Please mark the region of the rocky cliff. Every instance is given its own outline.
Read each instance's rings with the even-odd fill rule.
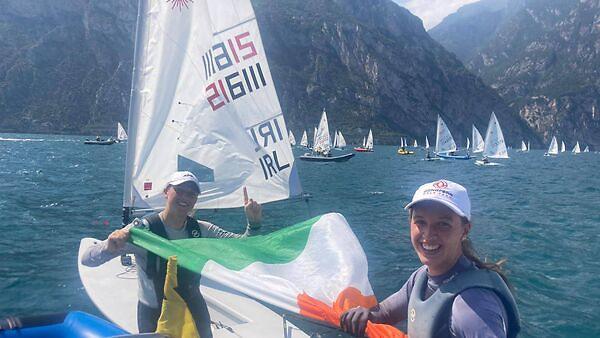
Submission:
[[[590,144],[597,150],[600,146],[600,117],[597,112],[600,104],[600,81],[598,75],[600,60],[600,2],[593,0],[570,1],[556,0],[510,0],[492,10],[487,1],[470,6],[469,11],[460,11],[430,31],[431,35],[462,59],[469,69],[480,76],[487,84],[497,89],[499,93],[510,105],[519,110],[521,116],[548,141],[554,135],[570,144],[576,143]],[[463,31],[466,26],[476,32],[479,26],[483,28],[476,44],[468,45],[461,42],[463,38],[451,33]],[[480,22],[480,17],[485,15],[495,18],[485,23]]]
[[[310,129],[317,124],[323,107],[327,110],[332,129],[341,129],[350,142],[362,139],[370,127],[374,129],[376,142],[398,143],[400,135],[423,138],[426,134],[433,141],[437,113],[443,116],[459,142],[469,135],[472,122],[484,130],[491,111],[496,111],[509,143],[515,144],[524,136],[535,138],[523,120],[490,88],[466,69],[457,59],[429,37],[418,18],[389,0],[374,0],[367,2],[356,0],[309,0],[301,2],[290,0],[254,0],[253,3],[277,90],[288,125],[298,135],[301,129]],[[69,132],[94,134],[98,130],[112,133],[116,121],[124,121],[127,115],[136,5],[137,1],[43,0],[35,2],[9,0],[0,15],[0,43],[10,47],[1,49],[0,74],[0,131]]]

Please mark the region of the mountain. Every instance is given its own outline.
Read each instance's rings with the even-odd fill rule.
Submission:
[[[28,132],[93,133],[99,130],[105,130],[110,125],[113,134],[117,121],[123,121],[127,115],[131,82],[132,50],[137,2],[116,0],[101,1],[51,0],[27,1],[10,0],[3,1],[0,13],[0,101],[0,131]]]
[[[469,60],[476,56],[479,48],[486,45],[490,39],[494,37],[497,29],[508,15],[509,11],[508,0],[483,0],[478,2],[466,5],[462,7],[456,12],[448,16],[439,24],[428,31],[431,36],[448,50],[452,52],[462,61]]]
[[[457,55],[465,65],[499,93],[527,121],[528,125],[542,135],[546,143],[554,135],[572,145],[577,141],[584,144],[590,144],[598,150],[600,146],[600,117],[597,112],[600,104],[600,81],[598,77],[598,67],[600,63],[600,3],[595,0],[568,1],[560,0],[509,0],[506,4],[493,10],[488,9],[489,1],[472,4],[468,10],[461,10],[430,31],[431,36]],[[473,44],[462,43],[463,37],[453,33],[464,31],[466,26],[473,31],[484,30]],[[481,23],[482,13],[494,18]]]
[[[491,111],[496,111],[509,143],[517,144],[524,135],[536,139],[530,128],[502,99],[426,33],[420,19],[390,0],[372,0],[367,3],[359,0],[309,0],[301,2],[290,0],[254,0],[253,4],[275,84],[289,128],[295,131],[310,129],[317,124],[323,107],[327,110],[331,127],[342,130],[350,142],[359,140],[373,127],[376,143],[397,143],[401,134],[422,139],[427,135],[434,138],[437,113],[444,117],[457,140],[461,140],[470,134],[472,122],[484,130]],[[69,132],[94,134],[98,131],[113,132],[115,121],[124,121],[127,115],[134,30],[136,11],[134,1],[40,0],[34,6],[23,1],[9,0],[0,15],[0,42],[11,47],[2,50],[4,59],[0,63],[0,131]]]

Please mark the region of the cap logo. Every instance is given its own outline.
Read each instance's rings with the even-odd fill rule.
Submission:
[[[433,185],[436,188],[440,189],[444,189],[448,187],[448,185],[446,181],[440,180],[441,181],[434,182]]]

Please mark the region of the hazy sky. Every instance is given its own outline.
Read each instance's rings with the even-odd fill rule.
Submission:
[[[422,19],[424,25],[427,30],[433,27],[443,20],[443,18],[454,12],[463,5],[479,1],[480,0],[393,0],[397,3],[411,11],[411,13]]]

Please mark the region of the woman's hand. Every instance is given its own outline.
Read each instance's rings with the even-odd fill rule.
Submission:
[[[262,223],[262,209],[261,205],[252,199],[248,197],[247,190],[245,186],[243,189],[244,199],[244,207],[246,216],[250,225],[256,225]]]
[[[115,253],[124,248],[126,243],[129,239],[130,233],[129,235],[129,230],[125,229],[119,229],[114,231],[109,235],[108,239],[108,243],[107,250],[112,253]]]
[[[352,335],[359,337],[364,337],[367,323],[370,318],[370,311],[368,308],[360,307],[356,307],[345,312],[340,318],[340,326],[342,330]]]

